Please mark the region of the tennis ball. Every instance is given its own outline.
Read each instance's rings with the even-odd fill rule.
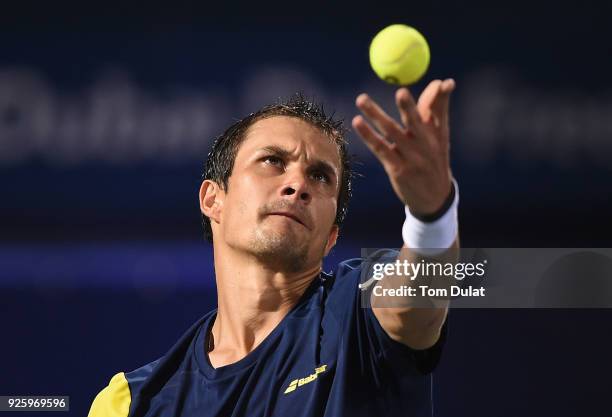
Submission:
[[[383,80],[391,84],[408,85],[416,82],[423,76],[429,66],[430,56],[429,47],[425,38],[415,29],[409,26],[401,24],[394,24],[383,29],[373,38],[369,50],[370,64],[375,73]]]

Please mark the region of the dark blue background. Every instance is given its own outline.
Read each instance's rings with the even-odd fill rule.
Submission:
[[[49,149],[12,160],[6,156],[35,140],[34,136],[0,136],[0,318],[4,334],[0,364],[0,394],[70,394],[72,415],[85,415],[93,398],[115,372],[131,370],[160,356],[192,322],[216,305],[210,247],[203,241],[196,197],[206,146],[219,129],[254,108],[257,100],[245,94],[255,82],[251,76],[275,69],[298,69],[318,86],[305,94],[326,94],[350,121],[352,102],[364,86],[387,105],[394,89],[377,81],[367,63],[367,43],[386,24],[404,22],[419,28],[429,40],[433,58],[426,78],[412,89],[416,94],[433,78],[451,76],[458,81],[452,104],[453,170],[461,185],[461,239],[464,247],[610,247],[610,146],[601,138],[612,137],[611,123],[599,120],[612,109],[612,53],[607,9],[593,3],[573,4],[507,3],[501,6],[432,4],[328,5],[322,9],[306,3],[286,4],[271,13],[250,14],[253,4],[235,4],[240,15],[229,15],[207,5],[174,7],[151,4],[124,9],[101,3],[85,11],[70,7],[6,13],[0,32],[0,74],[34,74],[55,97],[57,109],[76,97],[86,104],[87,91],[111,69],[129,77],[129,86],[170,107],[179,94],[222,92],[224,110],[214,114],[214,132],[202,139],[202,150],[167,158],[161,152],[145,158],[77,158],[76,162],[57,159]],[[611,342],[609,310],[452,310],[449,342],[435,377],[436,416],[565,416],[606,415]],[[351,148],[360,158],[354,198],[337,248],[326,261],[327,269],[346,257],[358,256],[360,247],[399,246],[403,212],[382,170],[350,134]],[[538,109],[557,106],[565,112],[550,116],[560,125],[572,119],[577,132],[557,140],[558,130],[550,129],[544,150],[530,149],[540,119],[523,120]],[[0,97],[0,121],[4,132],[33,123],[26,108]],[[498,92],[490,74],[500,77],[504,110],[489,120],[491,104],[474,91]],[[491,124],[493,151],[473,137],[474,128]],[[580,108],[593,105],[599,127],[589,130]],[[524,130],[513,130],[515,122],[524,122]]]

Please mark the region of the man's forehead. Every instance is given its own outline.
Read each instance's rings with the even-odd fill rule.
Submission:
[[[272,116],[261,119],[252,124],[246,132],[241,148],[251,151],[271,146],[292,151],[298,146],[305,144],[310,147],[313,147],[316,152],[316,157],[327,159],[335,165],[339,165],[339,155],[338,146],[331,137],[321,130],[308,122],[296,117],[282,116]]]

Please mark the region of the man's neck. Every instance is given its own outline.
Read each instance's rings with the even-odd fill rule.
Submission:
[[[214,368],[233,363],[243,358],[258,346],[274,329],[297,303],[312,281],[321,271],[320,264],[296,273],[274,270],[258,262],[252,257],[247,257],[229,250],[215,253],[215,271],[217,283],[218,299],[217,315],[212,330],[212,344],[209,359]]]

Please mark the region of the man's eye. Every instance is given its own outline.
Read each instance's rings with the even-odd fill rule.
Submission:
[[[282,166],[283,164],[283,162],[281,158],[274,156],[267,156],[263,158],[263,161],[268,164],[275,166]]]
[[[316,181],[320,181],[326,183],[330,182],[329,181],[329,178],[325,173],[321,172],[314,172],[312,175],[312,176]]]

